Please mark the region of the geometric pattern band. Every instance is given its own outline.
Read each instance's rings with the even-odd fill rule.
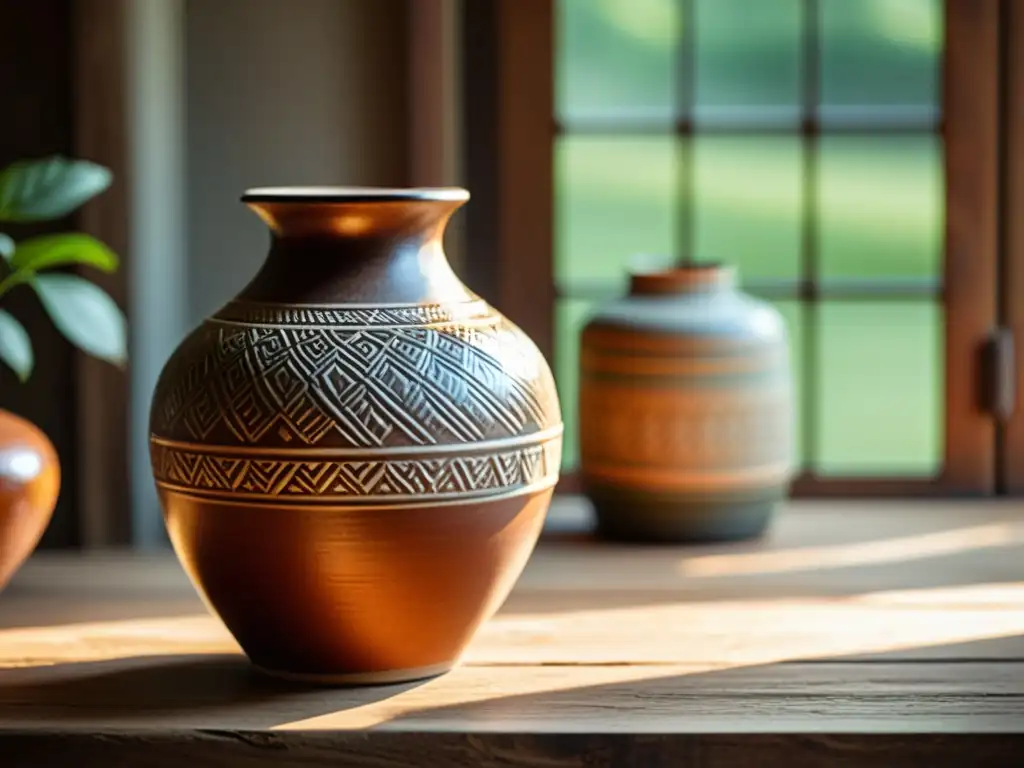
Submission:
[[[475,451],[470,455],[440,455],[421,457],[301,457],[217,455],[215,446],[206,451],[159,442],[151,442],[151,456],[156,482],[200,494],[231,497],[290,498],[322,501],[425,500],[467,496],[479,497],[554,483],[558,474],[561,451],[561,436],[555,435],[536,443],[496,449],[490,452]]]
[[[158,385],[153,404],[151,430],[159,437],[177,441],[235,445],[391,447],[464,444],[520,436],[557,426],[561,421],[550,375],[538,352],[520,330],[496,314],[481,323],[428,326],[315,327],[226,324],[207,322],[186,340]]]

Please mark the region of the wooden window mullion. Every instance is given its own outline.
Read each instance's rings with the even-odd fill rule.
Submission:
[[[1001,0],[946,0],[943,88],[946,216],[944,273],[945,291],[945,431],[942,484],[950,493],[992,493],[995,489],[995,428],[993,418],[979,406],[979,350],[996,327],[999,98],[998,89],[999,12]]]
[[[1013,41],[1024,41],[1024,8],[1017,2],[1004,2],[1004,16],[1001,20],[1002,37],[1002,135],[1001,148],[1003,152],[1000,164],[1002,174],[1001,236],[1002,272],[1000,277],[1002,324],[1011,331],[1016,342],[1015,367],[1016,392],[1013,412],[1001,429],[998,461],[1001,490],[1014,495],[1024,494],[1024,387],[1024,354],[1020,345],[1024,338],[1024,47]]]

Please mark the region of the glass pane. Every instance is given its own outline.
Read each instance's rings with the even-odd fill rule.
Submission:
[[[804,461],[802,425],[804,421],[807,404],[804,400],[802,387],[803,379],[802,375],[804,354],[804,314],[802,304],[796,301],[777,301],[772,303],[782,314],[786,322],[789,334],[791,366],[793,371],[795,412],[794,426],[794,446],[796,467],[801,467]]]
[[[819,213],[821,273],[826,277],[867,278],[887,277],[940,278],[944,218],[942,157],[938,136],[920,136],[850,137],[823,137],[821,145]]]
[[[678,160],[677,141],[673,136],[630,138],[571,136],[558,141],[555,148],[555,242],[555,279],[564,290],[602,283],[624,287],[627,268],[636,254],[674,254],[676,250],[675,216]]]
[[[695,39],[696,50],[695,115],[698,119],[781,120],[795,121],[799,118],[800,98],[801,24],[799,0],[696,0]]]
[[[580,333],[593,307],[593,302],[575,299],[566,299],[557,301],[555,321],[556,327],[554,372],[558,390],[565,428],[563,446],[562,466],[566,471],[576,468],[578,464],[578,398]]]
[[[818,314],[820,326],[817,337],[817,404],[818,453],[816,470],[822,474],[845,475],[870,474],[874,475],[935,474],[940,466],[942,447],[941,431],[943,398],[941,346],[943,317],[939,306],[929,302],[836,302],[822,302]]]
[[[938,111],[940,88],[939,58],[943,42],[942,0],[820,0],[821,42],[821,101],[823,118],[869,120],[871,115],[885,112],[920,118],[934,116]]]
[[[626,119],[663,120],[668,124],[674,120],[676,47],[680,31],[679,6],[676,0],[558,0],[557,8],[556,112],[563,121],[594,119]]]
[[[801,152],[800,139],[793,137],[769,137],[701,136],[695,139],[694,161],[694,210],[693,217],[695,254],[699,259],[723,261],[737,265],[742,279],[786,278],[793,280],[798,276],[800,267],[802,191]]]

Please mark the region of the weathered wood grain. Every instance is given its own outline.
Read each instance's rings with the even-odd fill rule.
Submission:
[[[69,754],[75,766],[171,768],[256,768],[288,766],[355,766],[361,768],[394,768],[415,765],[461,768],[509,768],[513,766],[542,766],[546,768],[650,768],[654,766],[683,766],[699,768],[819,768],[849,768],[864,766],[951,768],[1004,768],[1018,764],[1022,742],[1017,735],[973,735],[753,734],[714,733],[685,735],[649,734],[491,734],[388,732],[286,734],[205,730],[181,734],[165,732],[33,732],[5,733],[0,729],[0,749],[8,768],[66,765]]]
[[[419,684],[346,690],[302,689],[267,679],[251,669],[224,628],[206,612],[170,554],[144,556],[112,553],[67,558],[49,554],[33,560],[0,599],[0,766],[62,764],[72,753],[76,765],[405,765],[683,765],[1008,765],[1024,746],[1024,509],[1018,504],[793,506],[764,542],[707,548],[624,547],[598,543],[578,533],[581,509],[570,504],[555,512],[554,534],[541,544],[505,608],[482,629],[459,670]]]
[[[898,594],[836,600],[783,599],[764,601],[702,601],[518,614],[500,614],[482,628],[463,660],[472,665],[593,664],[759,664],[840,657],[862,657],[943,659],[943,648],[956,647],[947,657],[959,660],[1024,660],[1024,596],[1014,602],[985,603],[986,591],[979,591],[980,604],[961,597],[954,603],[925,604],[901,603]],[[0,633],[0,667],[104,660],[122,657],[232,652],[237,647],[219,622],[203,612],[172,616],[112,620],[9,629]]]
[[[53,729],[55,723],[73,730],[195,729],[312,731],[365,730],[524,733],[563,733],[838,732],[1024,732],[1024,676],[1009,673],[1004,664],[981,662],[948,665],[909,663],[879,664],[821,663],[730,667],[694,664],[674,665],[465,666],[441,678],[415,684],[341,690],[298,688],[265,678],[252,670],[239,654],[195,654],[76,663],[51,669],[35,668],[4,670],[0,687],[0,724],[25,729]]]

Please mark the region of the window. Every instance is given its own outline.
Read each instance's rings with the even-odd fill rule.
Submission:
[[[803,470],[798,492],[988,492],[995,484],[996,429],[976,385],[979,357],[995,326],[995,162],[996,94],[981,85],[987,70],[995,79],[995,57],[970,55],[995,29],[978,23],[978,5],[955,0],[611,0],[497,1],[492,19],[480,10],[467,12],[467,57],[467,94],[470,183],[476,191],[493,174],[490,230],[471,218],[469,230],[502,242],[491,274],[475,276],[552,357],[567,421],[566,472],[575,466],[575,404],[578,333],[592,305],[622,290],[631,262],[670,259],[724,260],[738,266],[745,289],[775,303],[790,325],[800,408],[798,439]],[[506,265],[511,257],[549,272],[551,287],[531,286]],[[480,29],[494,30],[498,42],[489,67],[481,57]],[[494,146],[476,143],[488,105],[494,120]],[[483,98],[481,84],[489,76],[499,92]],[[491,167],[482,169],[486,150],[498,156]],[[978,161],[971,169],[963,161],[972,151]]]

